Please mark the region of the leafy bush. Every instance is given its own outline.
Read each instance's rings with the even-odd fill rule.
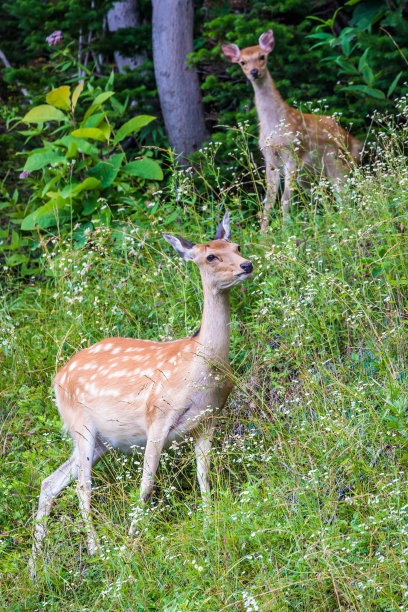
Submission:
[[[130,159],[121,144],[153,121],[154,117],[147,115],[139,115],[127,121],[115,130],[115,121],[123,115],[125,108],[115,99],[113,91],[101,91],[90,86],[86,89],[82,80],[73,90],[67,85],[51,90],[46,96],[46,103],[32,108],[21,121],[31,127],[20,132],[30,144],[38,145],[29,151],[20,175],[29,184],[30,196],[24,203],[16,191],[9,199],[10,226],[2,231],[2,236],[7,237],[11,231],[11,243],[4,239],[1,248],[8,266],[29,263],[28,253],[10,254],[9,250],[14,250],[27,243],[24,237],[26,232],[57,231],[64,234],[72,230],[72,240],[76,243],[83,244],[85,237],[98,224],[110,225],[113,209],[116,218],[125,217],[132,218],[145,201],[147,189],[163,179],[163,173],[159,164],[152,156],[152,152],[143,150],[136,156],[133,150]],[[89,105],[84,113],[78,112],[78,101],[81,95],[83,105]],[[33,273],[24,265],[23,274]],[[109,100],[110,110],[105,107]]]

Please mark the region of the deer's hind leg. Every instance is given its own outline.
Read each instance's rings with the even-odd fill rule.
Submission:
[[[51,511],[54,502],[56,498],[68,485],[71,482],[77,478],[80,464],[78,449],[77,444],[70,458],[49,476],[42,481],[38,509],[35,523],[34,540],[32,548],[32,554],[29,564],[31,568],[31,575],[35,576],[34,566],[36,558],[40,551],[41,545],[46,535],[47,529],[46,521]],[[105,445],[97,438],[92,457],[92,466],[107,452]]]
[[[38,508],[35,525],[34,538],[32,549],[32,555],[30,561],[30,566],[33,569],[35,559],[40,550],[41,545],[46,535],[47,528],[46,521],[51,511],[54,500],[69,483],[77,477],[78,470],[77,463],[77,449],[75,448],[69,460],[64,463],[54,472],[42,481]]]

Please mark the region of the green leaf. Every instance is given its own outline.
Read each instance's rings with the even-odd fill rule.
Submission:
[[[362,72],[363,78],[367,85],[372,86],[374,82],[375,79],[374,74],[370,67],[367,65],[363,70]]]
[[[47,196],[54,198],[62,197],[62,198],[66,199],[83,191],[91,191],[101,186],[101,182],[98,178],[91,177],[86,179],[80,183],[72,184],[65,187],[62,191],[53,193],[49,192]]]
[[[66,205],[66,201],[61,198],[55,200],[51,200],[37,209],[23,220],[21,226],[21,230],[34,230],[37,226],[41,228],[46,228],[57,224],[57,218],[68,218],[69,212],[64,214],[60,217],[58,211]]]
[[[83,127],[98,127],[98,125],[106,116],[106,112],[103,111],[95,114],[88,118],[88,119]]]
[[[43,198],[47,193],[58,181],[61,177],[57,174],[57,176],[55,176],[50,180],[48,181],[44,187],[41,192],[41,197]]]
[[[49,121],[62,121],[66,120],[65,114],[60,110],[47,104],[37,106],[32,109],[24,116],[23,121],[26,123],[41,123]]]
[[[343,91],[350,92],[348,91],[357,92],[366,95],[368,95],[376,99],[385,100],[385,94],[380,90],[362,85],[353,85],[341,88],[339,91]]]
[[[46,99],[47,103],[53,106],[61,109],[69,111],[71,110],[70,97],[70,86],[62,86],[53,90],[46,95]]]
[[[105,135],[103,131],[97,128],[81,128],[71,132],[71,135],[77,138],[88,138],[95,139],[101,141],[105,141],[106,139]]]
[[[87,173],[91,176],[98,178],[100,181],[101,188],[105,188],[110,186],[113,182],[117,175],[125,155],[121,153],[113,155],[107,160],[99,163]]]
[[[69,149],[73,141],[78,149],[78,151],[87,155],[96,156],[99,154],[97,147],[88,141],[80,138],[76,138],[71,135],[67,135],[57,140],[52,144],[58,145],[62,145]]]
[[[368,65],[367,58],[370,48],[368,47],[364,52],[359,61],[358,69],[360,72]]]
[[[123,125],[121,127],[116,134],[114,140],[115,145],[122,140],[131,133],[136,132],[149,123],[155,119],[155,117],[147,115],[140,115],[128,121]]]
[[[17,253],[14,254],[5,258],[6,264],[9,266],[14,266],[29,262],[29,256]]]
[[[88,177],[74,188],[72,192],[76,194],[82,191],[88,191],[93,190],[97,188],[101,185],[101,181],[99,179],[92,177]]]
[[[76,142],[72,141],[69,146],[66,153],[66,158],[69,159],[74,158],[76,155],[78,150],[78,146]]]
[[[31,172],[38,170],[50,165],[54,165],[60,162],[65,162],[67,161],[65,157],[56,152],[51,150],[46,151],[32,154],[27,160],[24,166],[24,170]]]
[[[85,124],[87,120],[93,113],[101,104],[115,94],[114,93],[113,91],[108,91],[100,94],[95,98],[92,104],[86,112],[84,116],[84,118],[81,125]]]
[[[82,80],[77,86],[74,91],[72,95],[72,111],[73,113],[75,109],[77,104],[78,99],[83,90],[84,86],[84,81]]]
[[[388,99],[391,96],[395,89],[401,76],[402,76],[403,72],[401,71],[395,78],[390,86],[388,90],[387,95]]]
[[[149,158],[145,158],[138,160],[134,161],[127,164],[123,167],[123,171],[132,176],[137,176],[144,179],[159,180],[163,180],[163,173],[161,168],[158,162]]]
[[[341,57],[337,57],[336,59],[336,63],[341,67],[346,74],[358,74],[358,71],[356,67],[349,61]]]

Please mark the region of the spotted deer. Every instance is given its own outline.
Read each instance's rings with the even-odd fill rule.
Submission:
[[[166,342],[116,337],[108,338],[78,352],[59,370],[53,382],[57,406],[65,426],[73,438],[74,447],[71,457],[42,482],[38,511],[36,519],[31,567],[34,574],[34,562],[46,533],[46,520],[54,500],[71,481],[77,479],[77,492],[87,534],[88,552],[94,554],[98,546],[97,536],[90,515],[92,466],[112,448],[129,452],[135,447],[144,447],[144,461],[140,492],[141,504],[147,501],[153,489],[154,479],[163,447],[187,436],[194,437],[198,480],[203,499],[208,501],[210,491],[209,468],[209,455],[214,427],[214,412],[222,409],[233,386],[231,372],[228,362],[230,338],[230,289],[252,275],[254,265],[241,255],[239,246],[231,241],[229,215],[227,210],[213,240],[206,244],[196,244],[169,234],[163,234],[164,239],[173,246],[182,259],[196,263],[200,271],[204,296],[204,305],[199,333],[192,337]],[[136,529],[134,519],[130,527],[130,534]]]
[[[347,172],[351,165],[359,161],[363,144],[344,129],[330,116],[307,114],[289,106],[283,99],[275,85],[267,66],[268,54],[274,49],[274,35],[271,29],[259,36],[258,45],[241,49],[235,44],[222,44],[222,51],[231,62],[240,64],[244,73],[251,83],[255,93],[255,101],[259,122],[259,146],[265,159],[267,188],[261,225],[263,231],[268,223],[268,214],[277,197],[281,174],[284,176],[284,188],[281,200],[282,210],[284,218],[288,215],[293,187],[300,168],[305,167],[315,171],[323,170],[326,175],[331,178],[335,186],[341,186]]]

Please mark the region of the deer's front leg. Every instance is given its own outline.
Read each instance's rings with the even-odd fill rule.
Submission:
[[[160,456],[166,437],[163,432],[149,432],[145,450],[144,458],[143,471],[139,494],[140,506],[138,507],[139,511],[149,498],[153,489],[154,481],[159,462]],[[129,530],[129,535],[134,534],[138,523],[137,513],[132,520]]]
[[[272,157],[268,155],[265,155],[266,171],[266,177],[267,189],[264,201],[264,208],[262,212],[261,231],[264,231],[268,225],[268,216],[271,208],[275,202],[280,182],[280,175],[279,170],[276,166]]]
[[[282,206],[283,220],[287,219],[289,211],[291,199],[296,177],[297,166],[294,160],[290,159],[285,163],[284,170],[284,189],[282,197]]]
[[[209,465],[210,464],[209,457],[213,436],[213,427],[208,426],[202,429],[201,429],[195,440],[195,450],[197,465],[197,476],[201,493],[204,503],[208,502],[210,499],[210,488]]]

